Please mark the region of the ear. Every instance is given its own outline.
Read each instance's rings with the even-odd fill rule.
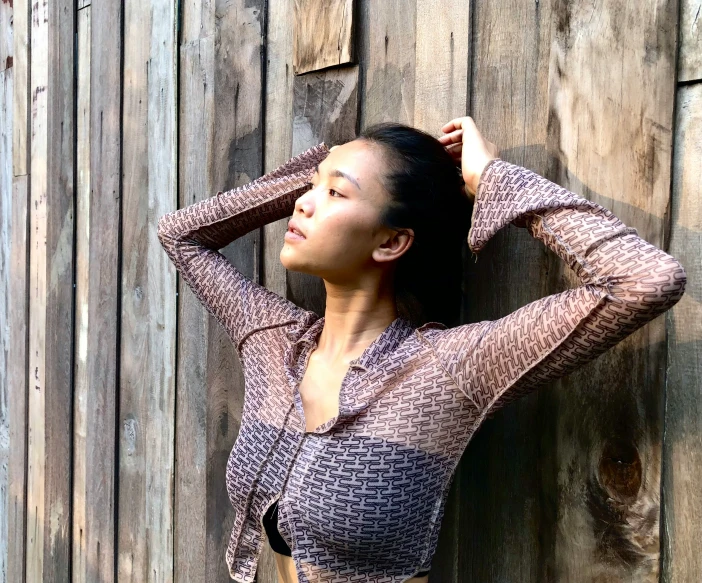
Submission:
[[[414,231],[408,228],[397,231],[388,229],[387,233],[387,238],[377,247],[373,251],[372,256],[375,261],[381,262],[385,262],[397,260],[402,255],[409,250],[414,240]]]

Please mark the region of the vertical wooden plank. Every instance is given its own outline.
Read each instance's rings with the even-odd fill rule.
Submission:
[[[44,581],[62,583],[69,579],[71,571],[71,534],[72,496],[71,489],[73,369],[73,300],[74,242],[75,96],[74,87],[75,65],[75,6],[73,0],[59,0],[49,3],[47,117],[47,173],[46,286],[45,414],[46,457],[45,462],[45,497]]]
[[[126,0],[124,7],[125,39],[123,101],[123,177],[120,357],[120,423],[119,462],[118,581],[173,581],[173,527],[174,418],[176,287],[175,274],[156,236],[158,219],[176,205],[176,86],[176,5],[168,0],[145,2]]]
[[[486,421],[472,440],[457,470],[460,487],[459,533],[471,534],[458,553],[457,571],[461,580],[543,582],[541,559],[543,546],[548,544],[549,525],[544,515],[549,505],[543,504],[544,489],[550,487],[538,469],[543,455],[540,444],[547,427],[539,412],[539,399],[549,399],[546,386],[540,392],[498,412],[494,418]],[[550,3],[500,1],[487,3],[476,2],[471,16],[474,24],[471,95],[471,114],[486,137],[500,147],[500,157],[543,174],[547,171],[546,151],[548,103],[548,64],[550,41]],[[495,320],[548,293],[546,248],[524,230],[511,227],[500,231],[476,260],[466,258],[464,312],[467,321]]]
[[[437,0],[416,0],[416,59],[413,125],[438,137],[442,134],[440,127],[452,118],[468,114],[470,105],[469,101],[471,45],[471,3],[452,0],[448,2]],[[463,493],[458,464],[444,510],[437,548],[433,559],[430,578],[442,581],[456,581],[460,575],[458,561],[463,551],[458,519]]]
[[[27,220],[29,187],[27,175],[13,177],[12,194],[9,277],[10,283],[7,299],[8,311],[7,323],[12,339],[7,348],[7,390],[6,409],[9,421],[7,467],[7,523],[5,582],[25,582],[26,493],[27,441],[27,394],[28,390],[27,357],[28,314],[27,307],[28,281],[28,224]]]
[[[13,14],[13,46],[14,88],[13,111],[13,144],[12,148],[13,164],[13,172],[15,176],[27,175],[29,171],[30,151],[29,129],[30,125],[29,112],[30,87],[29,70],[30,55],[29,34],[31,5],[28,0],[14,0]]]
[[[77,520],[74,526],[74,581],[115,581],[116,443],[115,438],[118,348],[119,286],[118,238],[120,218],[121,180],[120,100],[121,96],[121,25],[122,13],[120,3],[84,3],[78,14],[79,37],[78,74],[77,190],[76,257],[75,409],[74,500]]]
[[[460,0],[416,0],[416,63],[414,125],[437,136],[442,135],[440,129],[449,119],[468,114],[468,89],[470,82],[470,3]]]
[[[678,63],[678,82],[688,82],[702,80],[702,0],[680,0],[680,49]]]
[[[265,43],[266,60],[265,99],[264,173],[271,171],[288,160],[291,156],[292,148],[293,72],[291,64],[293,29],[293,22],[288,16],[294,8],[294,0],[270,0],[267,5],[268,10]],[[288,217],[264,226],[262,236],[263,264],[262,274],[264,285],[284,297],[287,289],[287,271],[280,261],[279,255],[284,242],[284,234],[287,229]],[[262,572],[273,557],[267,553],[258,562],[258,573]],[[269,565],[275,570],[275,563]]]
[[[370,0],[364,0],[360,2],[359,12],[358,43],[360,59],[360,127],[364,128],[378,122],[391,121],[412,125],[414,121],[415,109],[415,50],[417,30],[417,11],[416,0],[391,0],[384,2],[374,2]]]
[[[215,26],[213,149],[212,188],[206,195],[212,196],[216,191],[230,189],[249,182],[262,174],[263,131],[264,33],[266,27],[265,1],[237,0],[217,8]],[[244,378],[233,345],[220,326],[212,323],[208,340],[208,452],[210,489],[206,503],[211,545],[217,552],[218,559],[213,566],[216,580],[229,580],[228,568],[223,559],[231,533],[232,523],[226,522],[221,530],[213,527],[222,520],[224,508],[226,518],[233,520],[233,510],[226,491],[226,463],[239,430],[244,396]],[[256,281],[261,279],[261,238],[259,229],[239,239],[221,250],[244,274]]]
[[[678,87],[673,173],[672,227],[669,252],[685,265],[688,279],[686,295],[667,315],[668,332],[668,355],[663,462],[663,507],[662,582],[702,581],[702,555],[699,551],[702,538],[702,490],[698,487],[702,479],[702,265],[700,258],[702,251],[702,181],[702,82]]]
[[[292,65],[293,45],[293,20],[288,17],[294,9],[294,0],[269,0],[267,4],[266,33],[264,41],[266,65],[265,72],[264,151],[264,165],[263,172],[269,172],[285,162],[291,157],[292,145],[292,122],[294,73]],[[285,298],[287,288],[288,275],[280,260],[280,251],[284,244],[284,236],[289,218],[284,218],[264,226],[261,231],[262,266],[261,270],[262,284]],[[278,583],[278,576],[275,555],[271,548],[264,529],[264,549],[258,560],[256,578],[258,583]]]
[[[110,549],[113,545],[106,540],[110,532],[100,532],[100,525],[90,522],[93,480],[100,477],[88,472],[90,444],[88,440],[91,415],[90,407],[91,397],[88,363],[90,348],[88,344],[90,293],[90,148],[91,6],[89,4],[78,10],[77,18],[78,36],[77,72],[76,189],[76,266],[75,319],[74,420],[73,507],[73,548],[72,583],[84,583],[98,578],[107,581],[112,579],[114,556],[110,556]],[[103,552],[98,554],[97,550],[101,540]]]
[[[358,105],[358,84],[359,66],[332,69],[295,76],[293,110],[294,121],[292,154],[296,155],[324,140],[330,147],[354,139],[357,135]],[[287,297],[301,307],[314,311],[320,315],[324,315],[326,293],[322,279],[300,272],[289,272]]]
[[[204,583],[217,580],[218,563],[223,562],[224,552],[220,544],[209,545],[211,531],[227,530],[228,507],[222,507],[222,522],[212,524],[208,522],[207,501],[212,485],[208,479],[210,464],[207,454],[208,404],[207,400],[208,336],[210,327],[218,324],[208,316],[186,284],[180,281],[178,309],[178,353],[176,407],[175,540],[174,557],[176,583]],[[214,38],[211,34],[203,38],[185,39],[180,49],[179,150],[179,207],[185,207],[211,194],[212,144],[214,97]],[[184,30],[191,15],[186,6],[184,16]]]
[[[12,167],[13,113],[13,62],[12,6],[4,2],[0,6],[0,582],[5,583],[8,579],[9,532],[8,527],[10,509],[12,502],[9,487],[9,466],[12,444],[10,440],[10,432],[16,420],[11,417],[15,411],[11,407],[9,357],[14,330],[10,326],[13,297],[13,289],[10,270],[12,265],[12,227],[23,230],[24,225],[13,225],[13,171]]]
[[[555,32],[550,61],[549,94],[548,176],[557,183],[607,207],[645,239],[658,246],[664,246],[665,221],[669,203],[678,1],[662,0],[636,6],[612,0],[592,5],[558,1],[554,3]],[[664,317],[652,321],[592,363],[559,382],[554,393],[554,446],[544,453],[555,463],[556,486],[548,495],[558,501],[555,545],[545,578],[570,581],[615,580],[659,581],[659,530],[662,426],[666,355]],[[556,267],[566,285],[573,282],[572,275],[559,263]]]
[[[29,253],[30,267],[29,296],[29,356],[30,386],[28,402],[28,436],[26,578],[30,581],[42,581],[44,574],[45,516],[45,449],[46,342],[47,290],[46,282],[47,264],[46,246],[48,193],[47,179],[48,111],[47,87],[48,83],[48,44],[49,40],[48,5],[47,1],[34,2],[31,9],[30,114],[30,164],[31,168],[30,189],[31,196]]]
[[[28,327],[28,209],[29,181],[28,104],[30,91],[28,71],[30,53],[28,43],[30,6],[28,0],[16,0],[12,10],[13,31],[12,74],[13,90],[8,104],[12,109],[12,124],[11,169],[12,176],[11,201],[11,226],[9,268],[9,292],[7,298],[7,324],[13,340],[7,347],[7,417],[9,421],[7,468],[7,539],[5,581],[23,583],[25,579],[26,539],[26,475],[27,463]]]
[[[215,6],[213,2],[193,0],[184,5],[181,57],[180,152],[180,207],[246,183],[262,174],[262,109],[264,3],[239,0]],[[181,284],[179,301],[176,502],[178,532],[190,525],[197,529],[195,544],[190,549],[176,548],[177,576],[182,581],[226,581],[230,577],[224,557],[233,524],[234,512],[227,496],[225,476],[227,460],[238,432],[243,404],[243,377],[234,348],[226,334],[200,304],[186,285]],[[260,233],[251,233],[223,249],[223,253],[249,277],[260,280]]]

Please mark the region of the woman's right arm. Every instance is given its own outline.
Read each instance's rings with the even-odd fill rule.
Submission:
[[[292,214],[296,199],[310,188],[310,180],[316,165],[329,155],[329,147],[323,142],[294,157],[274,170],[243,186],[224,192],[220,191],[214,196],[162,216],[158,223],[158,238],[179,273],[203,305],[218,320],[239,350],[242,341],[253,331],[294,321],[301,310],[293,303],[243,275],[219,250],[238,238],[259,227]]]

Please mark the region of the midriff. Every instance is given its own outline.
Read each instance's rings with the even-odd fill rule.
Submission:
[[[278,576],[278,583],[298,583],[298,580],[294,563],[294,560],[290,557],[274,552],[277,566]],[[413,577],[406,580],[406,583],[428,583],[429,579],[428,574],[421,577]]]

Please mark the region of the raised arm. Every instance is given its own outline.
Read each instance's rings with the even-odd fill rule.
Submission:
[[[220,191],[214,196],[162,216],[158,224],[158,238],[182,277],[200,301],[225,329],[239,351],[242,341],[253,331],[295,320],[302,310],[293,303],[246,277],[218,251],[234,240],[263,225],[291,215],[297,198],[310,188],[310,180],[316,165],[329,154],[328,146],[323,142],[290,159],[274,170],[243,186],[224,192]]]
[[[568,264],[579,279],[580,286],[535,301],[500,319],[424,332],[460,388],[489,416],[502,406],[526,394],[545,382],[562,376],[590,361],[675,304],[683,295],[686,283],[686,272],[676,259],[639,237],[635,229],[628,227],[608,210],[557,185],[529,170],[496,158],[485,167],[478,184],[468,245],[477,254],[497,231],[510,223],[527,228],[532,236],[542,241]]]

